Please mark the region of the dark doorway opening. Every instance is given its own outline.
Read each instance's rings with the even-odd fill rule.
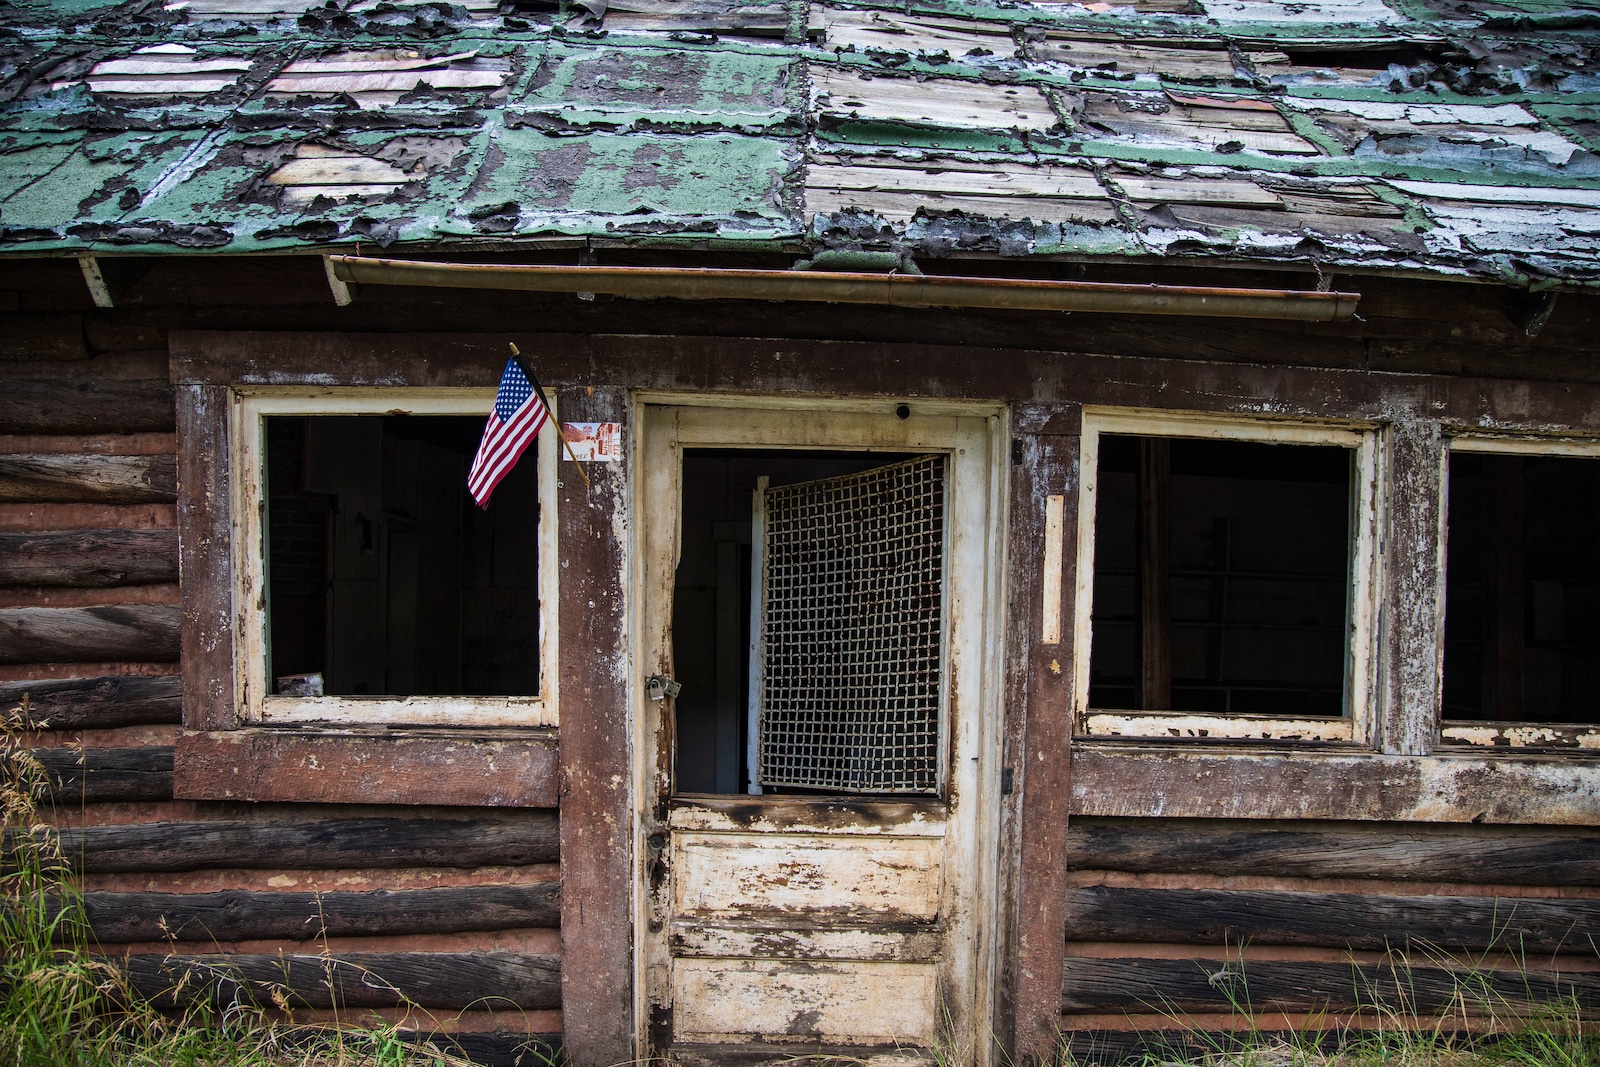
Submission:
[[[674,788],[680,794],[743,794],[751,790],[748,760],[752,630],[752,522],[754,498],[759,479],[766,477],[771,488],[860,473],[910,458],[901,454],[823,451],[702,449],[686,451],[682,463],[681,539],[673,602],[673,674],[683,687],[675,700]]]
[[[487,510],[476,507],[466,492],[466,474],[484,428],[478,416],[270,416],[266,420],[267,580],[269,623],[269,678],[276,692],[299,695],[382,696],[441,695],[476,696],[538,695],[540,688],[536,445],[531,447],[496,489]]]
[[[1600,543],[1595,534],[1600,517],[1600,460],[1580,457],[1497,455],[1456,452],[1449,459],[1445,640],[1443,672],[1443,715],[1444,719],[1578,723],[1600,723]]]
[[[1329,445],[1294,445],[1118,435],[1101,435],[1096,506],[1090,704],[1095,709],[1241,714],[1338,716],[1345,713],[1350,591],[1352,587],[1354,449]]]

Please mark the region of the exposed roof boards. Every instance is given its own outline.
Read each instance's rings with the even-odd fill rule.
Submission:
[[[826,34],[826,47],[834,51],[881,52],[925,56],[974,57],[987,54],[1007,58],[1014,56],[1016,49],[1009,24],[906,15],[896,11],[827,8],[822,16]]]
[[[181,97],[211,94],[236,85],[252,65],[247,56],[206,56],[191,47],[179,44],[164,44],[141,49],[122,58],[105,60],[94,65],[85,78],[91,93],[132,97]]]
[[[925,166],[898,165],[885,161],[858,161],[852,165],[814,163],[807,169],[805,199],[807,212],[829,214],[847,210],[867,211],[896,222],[911,219],[917,212],[960,211],[982,218],[1027,219],[1044,222],[1106,223],[1115,218],[1115,204],[1090,169],[1079,167],[1001,163],[942,166],[935,162]]]
[[[923,79],[863,74],[852,69],[817,65],[811,71],[816,113],[830,118],[888,122],[901,122],[932,127],[991,128],[1044,131],[1060,123],[1044,94],[1032,86],[948,79]]]
[[[474,51],[428,57],[410,48],[336,53],[290,63],[266,85],[268,97],[324,97],[347,96],[366,109],[393,105],[407,94],[426,86],[435,90],[495,90],[504,85],[510,74],[510,61],[503,59],[483,59]]]
[[[1080,125],[1143,145],[1210,148],[1225,153],[1247,150],[1264,154],[1317,155],[1321,149],[1297,133],[1272,103],[1249,98],[1210,98],[1171,94],[1114,95],[1106,93],[1086,93],[1078,117]]]
[[[1051,34],[1043,40],[1028,43],[1027,52],[1030,59],[1102,76],[1127,77],[1144,74],[1175,82],[1230,83],[1237,77],[1235,64],[1223,41],[1214,42],[1214,47],[1199,47],[1187,42],[1161,43],[1150,41],[1127,42],[1100,38]]]
[[[421,167],[412,175],[387,162],[368,156],[317,144],[303,144],[296,149],[294,157],[272,171],[266,181],[282,187],[285,205],[306,206],[318,198],[341,199],[351,197],[382,197],[393,193],[407,183],[422,178]]]

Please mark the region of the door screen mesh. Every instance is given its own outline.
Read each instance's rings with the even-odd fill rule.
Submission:
[[[764,503],[762,653],[758,780],[764,786],[879,793],[926,793],[938,790],[944,550],[945,457],[927,456],[851,475],[767,490]]]

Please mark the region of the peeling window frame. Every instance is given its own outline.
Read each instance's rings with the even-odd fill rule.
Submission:
[[[537,437],[534,461],[537,465],[540,694],[525,696],[283,696],[270,693],[266,575],[265,420],[268,416],[409,415],[486,417],[495,397],[495,389],[433,389],[357,388],[308,390],[302,389],[234,389],[231,394],[230,438],[232,482],[234,604],[234,694],[245,725],[355,724],[391,726],[548,727],[558,726],[558,661],[556,611],[559,572],[557,507],[558,419],[554,410]]]
[[[1371,744],[1377,719],[1375,703],[1379,696],[1377,641],[1382,573],[1378,545],[1384,499],[1381,428],[1369,422],[1257,418],[1151,410],[1084,407],[1082,424],[1072,648],[1074,671],[1072,700],[1074,735],[1086,739],[1164,741],[1209,740],[1270,742]],[[1351,553],[1344,714],[1336,717],[1198,713],[1178,711],[1117,711],[1092,709],[1089,700],[1099,439],[1102,434],[1288,444],[1331,445],[1353,449],[1356,490],[1351,508],[1353,544]]]
[[[1534,720],[1450,720],[1443,717],[1444,626],[1447,606],[1449,507],[1449,458],[1452,453],[1510,456],[1559,456],[1600,460],[1600,440],[1580,438],[1474,432],[1446,429],[1440,493],[1439,544],[1438,554],[1439,578],[1438,636],[1439,640],[1439,680],[1435,696],[1435,717],[1438,724],[1440,747],[1447,751],[1521,751],[1558,750],[1565,754],[1600,755],[1600,724],[1557,723]]]

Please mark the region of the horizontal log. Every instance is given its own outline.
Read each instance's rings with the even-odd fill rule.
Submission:
[[[1474,1013],[1525,1011],[1571,998],[1586,1012],[1600,1003],[1600,973],[1431,967],[1392,963],[1346,963],[1290,961],[1228,961],[1209,959],[1067,958],[1062,1003],[1064,1012],[1104,1011],[1203,1012],[1238,1010],[1259,1011],[1351,1011],[1365,1008],[1398,1013],[1405,1019],[1413,1012],[1428,1014],[1457,1004]]]
[[[59,802],[158,801],[172,799],[173,769],[172,747],[151,745],[140,747],[85,749],[63,747],[32,750],[32,754],[45,768],[50,780],[53,798]]]
[[[0,395],[0,433],[170,432],[174,427],[173,386],[163,380],[66,380],[62,381],[11,381]]]
[[[35,360],[44,359],[81,360],[89,357],[83,316],[77,313],[38,312],[34,313],[10,313],[5,316],[4,329],[0,331],[0,360]]]
[[[453,805],[480,807],[557,807],[559,793],[556,738],[548,733],[511,737],[465,737],[447,732],[363,735],[358,733],[316,734],[282,728],[234,730],[186,734],[177,744],[178,796],[189,799],[341,803]]]
[[[1097,886],[1070,889],[1066,903],[1068,941],[1113,941],[1224,945],[1303,945],[1368,950],[1411,947],[1478,951],[1491,948],[1545,952],[1590,950],[1589,937],[1600,928],[1600,900],[1214,890],[1174,890]]]
[[[80,859],[84,873],[144,873],[226,869],[309,869],[437,867],[465,868],[557,862],[559,847],[556,813],[541,810],[522,813],[517,817],[451,819],[367,818],[285,823],[245,821],[170,822],[65,828],[59,831],[66,854]]]
[[[418,1039],[433,1045],[446,1053],[485,1067],[530,1067],[541,1064],[558,1064],[567,1062],[561,1033],[532,1034],[509,1032],[490,1033],[457,1033],[425,1035]]]
[[[176,529],[144,530],[77,530],[46,533],[0,533],[0,585],[98,587],[177,582],[178,573],[178,546]]]
[[[1213,1062],[1223,1054],[1246,1053],[1233,1062],[1248,1065],[1257,1062],[1247,1054],[1277,1045],[1307,1050],[1335,1050],[1342,1036],[1347,1040],[1360,1040],[1361,1030],[1338,1031],[1324,1025],[1311,1032],[1266,1030],[1247,1028],[1235,1031],[1181,1028],[1181,1020],[1173,1020],[1172,1029],[1148,1030],[1079,1029],[1064,1019],[1058,1047],[1063,1062],[1079,1067],[1146,1067],[1151,1064],[1186,1064]]]
[[[173,455],[114,455],[31,453],[0,456],[0,502],[166,503],[176,501],[176,463]]]
[[[488,1008],[534,1010],[560,1008],[560,957],[493,951],[468,953],[350,953],[330,958],[311,953],[303,956],[249,955],[136,955],[113,961],[124,969],[136,991],[164,1008],[208,1002],[223,1009],[241,999],[272,1006],[275,993],[285,996],[291,1005],[318,1008],[381,1008],[407,1004],[424,1009]]]
[[[10,681],[0,682],[0,712],[9,713],[27,697],[30,709],[29,720],[36,727],[62,730],[93,728],[111,728],[132,725],[177,723],[181,717],[181,677],[174,674],[149,676],[131,675],[113,675],[79,679]]]
[[[1518,824],[1600,825],[1600,766],[1551,754],[1509,761],[1461,751],[1429,757],[1319,751],[1240,752],[1199,749],[1180,751],[1120,746],[1076,745],[1071,758],[1072,814],[1092,816],[1350,820]]]
[[[1151,873],[1195,873],[1320,878],[1362,878],[1541,886],[1586,886],[1600,884],[1600,832],[1576,829],[1564,832],[1547,829],[1392,825],[1248,823],[1206,820],[1074,818],[1069,829],[1067,861],[1070,868]]]
[[[560,926],[560,884],[554,881],[525,884],[320,893],[231,890],[199,894],[135,892],[89,892],[84,895],[85,910],[95,938],[102,944],[172,940],[187,942],[222,942],[255,939],[300,940],[327,937],[427,934]]]
[[[173,662],[178,659],[181,610],[177,605],[142,604],[121,606],[70,608],[38,607],[0,608],[0,663],[87,662]]]

